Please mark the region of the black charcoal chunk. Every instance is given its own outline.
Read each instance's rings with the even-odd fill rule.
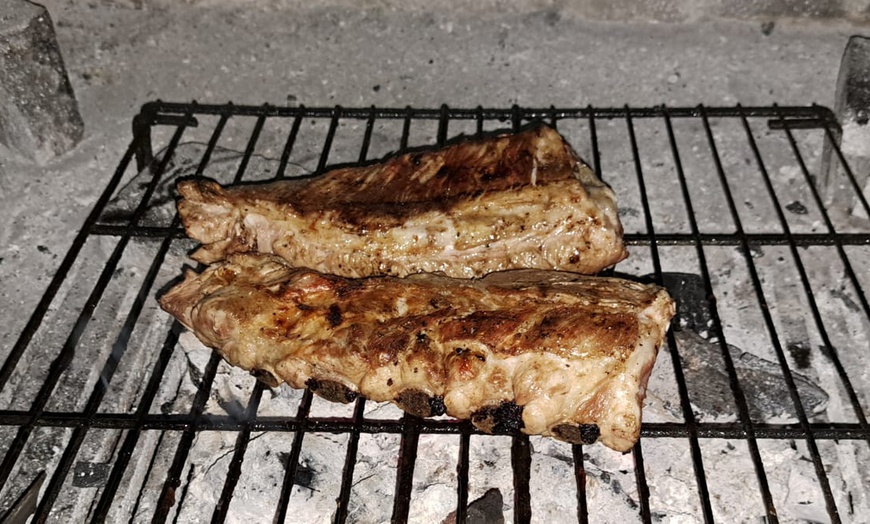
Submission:
[[[483,496],[469,504],[466,515],[466,522],[469,524],[503,524],[505,521],[503,510],[503,506],[504,502],[502,494],[498,488],[489,488]]]
[[[729,379],[719,343],[710,341],[691,331],[684,330],[675,334],[692,405],[698,414],[713,417],[737,414]],[[797,413],[779,364],[746,352],[728,343],[729,353],[734,364],[736,375],[747,402],[750,415],[754,420],[797,420]],[[792,376],[804,410],[808,416],[820,414],[827,408],[829,396],[808,377],[792,371]]]
[[[106,463],[98,463],[92,462],[80,461],[75,463],[72,483],[74,487],[88,488],[95,487],[100,487],[104,486],[110,471],[110,464]]]
[[[688,329],[700,332],[710,329],[713,325],[709,299],[705,290],[704,282],[700,275],[688,273],[672,272],[663,272],[662,277],[662,284],[676,302],[676,314],[671,324],[672,328],[676,331],[683,329]],[[649,274],[641,277],[641,281],[647,283],[655,283],[655,274]]]

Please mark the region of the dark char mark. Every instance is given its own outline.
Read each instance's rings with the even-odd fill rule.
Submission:
[[[558,439],[575,444],[592,444],[596,442],[600,436],[600,428],[595,424],[581,424],[577,425],[569,424],[561,424],[552,428],[553,433]]]
[[[321,380],[313,378],[309,378],[306,382],[306,387],[319,396],[329,401],[341,403],[348,403],[353,401],[360,395],[356,392],[338,382],[329,380]]]
[[[333,304],[329,306],[326,314],[326,318],[332,328],[334,328],[341,324],[343,319],[342,318],[341,310],[337,304]]]
[[[525,426],[522,417],[523,407],[518,405],[513,401],[504,401],[496,406],[485,407],[473,413],[471,417],[471,421],[475,426],[484,431],[489,433],[508,434],[517,434]]]
[[[410,414],[421,417],[426,417],[442,415],[446,412],[443,396],[430,396],[422,391],[414,389],[409,389],[403,391],[396,396],[395,403],[403,410]]]

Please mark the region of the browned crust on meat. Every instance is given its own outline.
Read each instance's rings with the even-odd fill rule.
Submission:
[[[237,255],[198,274],[192,273],[160,299],[161,306],[194,331],[204,343],[218,350],[230,363],[299,388],[307,386],[328,399],[345,402],[359,394],[376,401],[391,401],[418,417],[436,414],[442,408],[452,416],[471,419],[481,429],[520,427],[525,431],[588,444],[591,424],[599,428],[602,442],[615,449],[628,449],[639,436],[641,407],[646,383],[673,310],[673,303],[662,288],[611,278],[597,278],[547,271],[512,271],[477,280],[464,280],[428,275],[399,279],[387,277],[352,280],[291,267],[274,256]],[[509,415],[523,418],[507,425]]]
[[[343,276],[356,277],[387,274],[402,276],[419,272],[440,272],[453,277],[478,277],[494,271],[524,267],[594,273],[627,257],[613,193],[576,155],[568,143],[552,128],[540,125],[520,133],[462,140],[445,148],[401,154],[375,164],[333,169],[318,176],[223,188],[212,180],[198,178],[179,181],[179,213],[188,235],[204,244],[193,256],[204,264],[220,260],[233,253],[257,252],[277,254],[294,265]]]

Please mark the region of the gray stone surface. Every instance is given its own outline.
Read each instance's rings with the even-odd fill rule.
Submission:
[[[694,22],[702,20],[781,20],[786,19],[847,20],[864,24],[870,21],[870,0],[647,0],[642,2],[629,0],[436,0],[321,0],[317,6],[348,9],[379,8],[413,13],[426,12],[447,12],[477,15],[495,12],[519,14],[527,14],[539,11],[559,12],[579,19],[618,22],[657,22],[670,23]],[[302,10],[310,8],[312,4],[309,0],[187,0],[187,4],[202,7],[253,7],[280,10]],[[173,0],[102,0],[107,4],[139,9],[175,9]]]
[[[13,152],[42,163],[51,158],[69,151],[81,139],[84,125],[63,62],[49,14],[45,8],[23,0],[1,0],[0,5],[0,101],[0,143]]]

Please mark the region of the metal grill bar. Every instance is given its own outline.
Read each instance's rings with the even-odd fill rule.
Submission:
[[[640,156],[630,108],[626,105],[626,115],[625,119],[629,137],[629,142],[644,213],[644,217],[647,233],[650,239],[651,252],[654,270],[657,280],[661,284],[661,265],[656,244],[656,236],[652,220],[652,216],[644,179],[643,170],[641,166]],[[646,475],[643,464],[643,458],[641,442],[635,444],[632,452],[635,458],[635,472],[642,520],[646,523],[651,523],[651,514],[649,506],[649,491],[646,479]],[[675,358],[674,365],[676,369],[679,365],[679,360]],[[684,411],[690,408],[684,407]]]
[[[697,437],[697,421],[690,403],[682,362],[673,332],[669,330],[668,337],[668,345],[674,364],[674,369],[683,411],[683,416],[691,436],[689,440],[695,475],[698,487],[703,518],[705,522],[710,523],[714,521],[700,447]],[[676,171],[692,234],[696,239],[695,245],[701,265],[706,266],[702,245],[698,240],[699,230],[686,179],[677,145],[672,123],[669,115],[666,111],[664,118],[670,147]],[[659,267],[655,274],[659,284],[661,284],[661,275]],[[658,260],[657,248],[653,246],[656,256],[654,260]]]
[[[531,501],[529,483],[531,468],[531,453],[529,439],[526,435],[512,437],[511,456],[511,463],[513,471],[514,501],[514,522],[518,524],[531,522],[532,511],[531,510]]]
[[[554,111],[550,108],[522,108],[515,106],[509,109],[471,109],[447,108],[446,118],[453,120],[475,120],[481,112],[484,119],[507,121],[517,116],[523,120],[543,119],[553,116],[559,119],[580,119],[592,116],[599,118],[624,118],[627,114],[626,108],[602,108],[588,106],[584,108],[559,108]],[[788,119],[802,121],[801,128],[807,128],[807,122],[815,123],[815,128],[839,128],[836,118],[830,110],[821,106],[782,106],[777,109],[770,106],[745,106],[740,110],[736,107],[704,107],[703,111],[711,118],[725,117],[734,118],[743,114],[749,117],[766,117],[780,119],[784,114]],[[342,108],[342,116],[346,118],[367,119],[373,110],[376,119],[424,119],[437,120],[443,117],[443,109],[409,108]],[[259,106],[232,105],[233,114],[243,116],[290,117],[299,116],[317,118],[328,118],[333,116],[335,108],[282,107],[269,105]],[[141,110],[146,114],[184,114],[191,104],[162,102],[146,103]],[[671,118],[699,118],[702,113],[701,106],[682,108],[668,108]],[[631,108],[633,118],[663,117],[664,111],[663,106],[646,108]],[[227,110],[226,105],[197,104],[195,112],[203,114],[220,114]]]
[[[141,434],[145,418],[159,387],[162,378],[178,338],[180,325],[176,323],[170,331],[163,346],[136,414],[132,419],[131,428],[127,433],[104,489],[92,517],[92,523],[105,522],[120,484]],[[145,478],[150,476],[150,466]],[[96,423],[93,427],[99,427]]]
[[[149,381],[135,415],[136,423],[132,430],[127,433],[115,464],[95,510],[92,522],[100,522],[105,521],[122,478],[140,436],[142,426],[158,390],[162,378],[178,338],[180,326],[177,322],[173,322],[173,326],[164,343]],[[196,176],[201,176],[210,159],[219,138],[229,118],[229,113],[224,112],[219,119],[217,123],[196,171]],[[165,241],[167,248],[173,237],[168,236]],[[173,221],[173,227],[178,220],[177,213]],[[95,416],[90,416],[92,422]]]
[[[574,463],[574,473],[577,490],[577,513],[578,523],[583,524],[587,524],[589,520],[588,515],[588,504],[586,494],[586,472],[584,463],[583,450],[582,445],[572,445],[572,456]]]
[[[755,436],[760,439],[788,439],[799,438],[808,432],[818,440],[865,440],[870,438],[870,432],[857,423],[810,423],[806,431],[798,424],[776,424],[754,423]],[[196,419],[189,414],[150,414],[139,419],[138,414],[119,414],[97,413],[92,420],[92,429],[131,429],[139,427],[143,430],[176,431],[189,427]],[[251,427],[252,431],[285,432],[296,432],[304,425],[308,431],[336,433],[348,433],[354,429],[354,421],[342,418],[306,418],[305,423],[297,417],[258,417]],[[683,423],[663,422],[646,422],[641,429],[641,436],[653,438],[689,438],[690,432]],[[731,423],[704,422],[698,425],[698,438],[745,439],[747,434],[742,428]],[[59,427],[78,428],[86,425],[87,419],[83,413],[57,412],[45,412],[36,422],[35,427]],[[471,428],[464,428],[459,421],[433,419],[423,419],[420,423],[422,433],[430,434],[461,434],[467,430],[470,435],[487,435],[481,431]],[[242,431],[245,424],[233,417],[205,414],[198,419],[197,426],[200,431]],[[360,426],[360,432],[371,434],[377,433],[400,434],[402,429],[402,420],[364,419]],[[30,418],[28,412],[4,410],[0,412],[3,421],[9,425],[25,424]],[[177,340],[177,334],[167,340]]]
[[[126,352],[129,340],[146,300],[150,293],[166,254],[172,241],[172,237],[167,237],[161,244],[135,299],[118,337],[113,345],[112,352],[106,362],[84,410],[85,425],[78,427],[74,433],[36,511],[36,521],[46,520],[72,464],[99,407],[121,359]],[[197,172],[201,174],[214,147],[212,141]],[[222,129],[227,117],[222,117],[217,127],[217,134]],[[150,196],[146,193],[140,206],[144,206]],[[138,218],[134,215],[130,225],[137,223]],[[156,175],[153,180],[154,184],[160,179]],[[177,216],[173,220],[173,226],[178,220]],[[183,130],[183,126],[179,126],[179,131]]]
[[[462,426],[460,436],[459,455],[457,469],[457,497],[456,524],[465,524],[467,519],[468,491],[469,459],[470,433],[469,429],[470,424],[464,423]]]
[[[47,376],[30,408],[31,419],[20,427],[0,466],[0,489],[4,486],[34,427],[35,420],[44,409],[61,375],[71,362],[74,356],[76,347],[89,322],[96,307],[113,273],[130,237],[126,235],[119,240],[100,275],[78,317],[74,327],[56,358],[52,362]],[[134,224],[146,211],[147,200],[153,192],[166,166],[168,156],[165,157],[146,190],[145,195],[133,215]],[[176,147],[185,127],[181,125],[177,130],[170,144],[170,151]]]
[[[698,494],[697,508],[706,523],[715,520],[701,442],[704,438],[746,441],[769,523],[779,519],[757,440],[803,440],[831,521],[839,523],[841,511],[817,442],[870,441],[870,432],[855,380],[834,348],[798,247],[835,248],[858,303],[856,313],[870,320],[870,305],[845,246],[870,246],[870,231],[838,233],[824,204],[795,137],[795,129],[819,130],[830,141],[861,208],[870,209],[834,135],[838,125],[829,110],[820,107],[636,108],[527,109],[516,106],[509,109],[457,109],[444,105],[436,109],[322,108],[255,106],[206,106],[157,102],[145,106],[134,122],[135,136],[112,177],[0,370],[0,389],[7,386],[90,235],[118,238],[113,250],[97,273],[87,300],[28,410],[0,409],[0,426],[18,428],[0,465],[0,486],[5,486],[36,428],[72,428],[37,509],[34,522],[45,522],[63,495],[64,484],[92,429],[116,430],[114,463],[90,517],[95,523],[109,519],[143,432],[158,431],[161,444],[165,435],[179,435],[170,466],[157,480],[162,487],[153,521],[181,520],[184,502],[196,496],[187,489],[195,471],[187,466],[196,433],[207,431],[236,431],[235,444],[212,520],[219,523],[229,519],[253,432],[294,433],[275,511],[276,521],[285,520],[302,455],[304,435],[311,432],[343,433],[348,436],[333,522],[347,522],[353,501],[355,472],[362,434],[391,434],[401,436],[392,519],[399,523],[411,518],[411,496],[419,439],[422,434],[458,435],[456,523],[468,521],[470,436],[483,434],[466,422],[405,417],[394,420],[366,419],[364,401],[359,399],[350,418],[309,417],[312,395],[306,390],[294,417],[259,417],[257,413],[265,386],[256,383],[241,419],[205,412],[220,359],[213,353],[186,414],[150,414],[182,328],[175,322],[166,334],[134,413],[98,413],[130,343],[130,339],[173,241],[185,237],[176,214],[168,227],[140,223],[185,131],[195,125],[216,125],[195,174],[202,175],[230,117],[254,120],[234,180],[242,180],[268,119],[292,119],[277,166],[276,178],[284,177],[305,118],[330,121],[315,170],[326,170],[340,123],[355,119],[365,121],[358,161],[364,162],[373,140],[373,128],[377,120],[402,120],[401,150],[408,149],[412,121],[437,121],[436,143],[446,143],[450,120],[466,120],[479,135],[488,120],[518,129],[525,122],[543,120],[554,124],[571,119],[586,123],[594,169],[602,174],[598,125],[603,118],[625,120],[646,232],[625,235],[629,245],[649,247],[656,280],[662,283],[662,246],[693,246],[713,319],[712,332],[718,341],[738,410],[738,423],[699,422],[695,415],[679,348],[673,335],[667,337],[683,422],[644,423],[642,439],[682,439],[688,442]],[[744,260],[784,380],[797,414],[797,423],[776,424],[753,421],[725,339],[708,268],[705,247],[736,246]],[[789,248],[813,319],[834,373],[858,422],[810,422],[774,325],[752,250],[767,245]],[[82,411],[63,412],[45,409],[79,349],[80,342],[131,239],[159,239],[109,353]],[[783,233],[745,233],[709,119],[739,119]],[[732,233],[701,233],[672,120],[699,119],[736,232]],[[766,126],[783,134],[825,225],[824,233],[792,233],[748,119],[767,119]],[[648,174],[642,165],[634,121],[649,117],[663,122],[690,232],[655,232],[652,215],[655,204],[647,191]],[[154,174],[127,224],[100,224],[99,217],[119,185],[134,155],[141,167],[150,167]],[[533,520],[529,481],[534,458],[529,437],[513,437],[511,445],[515,523]],[[653,520],[650,487],[656,476],[643,465],[657,450],[641,441],[633,451],[640,518],[647,523]],[[591,520],[586,488],[587,471],[583,446],[570,446],[568,453],[576,486],[576,516],[579,523]],[[169,143],[158,162],[154,162],[150,133],[153,126],[172,127]],[[156,450],[144,478],[158,474]],[[198,115],[218,115],[217,123],[195,120]],[[141,494],[134,504],[134,513],[140,509]]]
[[[755,437],[755,429],[749,415],[748,405],[742,388],[723,332],[721,319],[715,302],[711,299],[708,304],[713,322],[712,328],[718,339],[721,353],[727,369],[731,390],[738,408],[739,419],[747,438],[747,442],[759,484],[761,495],[768,520],[777,523],[778,519],[763,464]],[[739,215],[721,160],[711,127],[706,109],[701,106],[701,115],[709,146],[713,157],[720,183],[724,192],[730,213],[738,235],[742,238],[741,246],[743,253],[751,257],[750,250]],[[708,297],[714,297],[713,288],[703,249],[698,249],[701,273],[705,288]]]
[[[336,503],[337,507],[333,521],[337,524],[346,522],[348,515],[350,495],[351,491],[360,435],[361,434],[360,427],[362,423],[365,404],[365,399],[360,398],[356,401],[353,418],[354,428],[350,434],[346,456],[342,474],[340,493]]]
[[[802,428],[807,429],[808,420],[795,383],[772,319],[751,254],[746,250],[744,254],[747,261],[763,315],[773,343],[774,350],[780,365]],[[745,116],[741,115],[741,120],[760,172],[784,232],[789,235],[790,229],[775,191],[748,121]],[[834,523],[840,522],[839,514],[833,497],[828,479],[814,437],[807,431],[806,440],[824,496],[829,516]],[[796,246],[791,244],[791,252],[801,276],[801,280],[813,310],[813,315],[827,345],[829,343],[819,316],[808,280]]]
[[[251,426],[256,419],[256,415],[265,386],[262,382],[257,381],[244,414],[244,429],[238,434],[232,457],[221,494],[212,517],[212,523],[221,523],[226,520],[235,489],[241,474],[241,470],[248,444],[251,439]]]
[[[803,265],[800,261],[796,259],[803,284],[807,291],[810,305],[814,320],[819,329],[822,340],[828,351],[828,356],[831,360],[846,391],[855,415],[862,427],[867,428],[866,417],[854,388],[838,355],[838,351],[831,342],[823,322]],[[793,152],[796,158],[815,202],[821,213],[827,229],[831,233],[835,233],[835,228],[817,190],[814,180],[808,169],[791,130],[786,129],[786,134]],[[841,244],[839,241],[836,245],[837,252],[844,265],[849,282],[855,290],[866,318],[870,319],[870,305],[854,271],[853,267]],[[863,197],[864,193],[858,192]]]
[[[172,464],[169,470],[158,500],[157,507],[152,522],[157,523],[165,522],[176,501],[175,491],[181,486],[181,476],[189,451],[192,446],[195,433],[212,385],[220,359],[219,354],[213,353],[207,365],[201,383],[193,402],[191,410],[192,421],[185,427],[175,453]]]
[[[0,392],[4,389],[15,368],[42,322],[51,304],[78,256],[88,237],[89,230],[98,220],[103,208],[110,199],[120,182],[132,159],[134,154],[139,148],[144,139],[141,135],[136,135],[132,140],[107,186],[99,198],[94,208],[87,217],[82,228],[73,241],[69,250],[56,271],[30,318],[0,368]]]
[[[285,466],[285,474],[276,512],[275,522],[285,522],[289,500],[295,480],[304,436],[306,432],[309,413],[312,400],[312,395],[311,391],[306,389],[301,400],[295,419],[296,424],[294,428],[295,434],[290,453]]]
[[[418,418],[407,414],[402,417],[403,426],[401,437],[397,467],[396,485],[391,522],[396,523],[407,522],[410,509],[411,494],[413,483],[413,475],[416,459],[420,433],[420,422]]]
[[[348,515],[350,495],[352,486],[362,422],[364,413],[365,399],[359,398],[356,402],[353,418],[354,429],[349,436],[348,446],[342,474],[340,493],[336,503],[337,507],[333,523],[340,524],[346,522]],[[372,115],[366,122],[364,134],[358,161],[362,163],[366,160],[375,119]]]
[[[294,118],[292,126],[284,147],[276,174],[276,179],[281,179],[285,177],[285,171],[297,137],[303,117],[298,115]]]
[[[51,509],[66,477],[92,423],[94,417],[107,391],[119,363],[127,349],[130,337],[162,264],[172,239],[166,239],[162,243],[140,288],[136,298],[127,316],[121,331],[113,346],[112,351],[102,370],[84,410],[85,423],[74,431],[69,443],[36,511],[35,521],[47,521]]]
[[[210,359],[191,408],[191,414],[194,420],[185,430],[177,447],[173,462],[160,496],[157,509],[152,522],[164,522],[175,503],[175,491],[180,484],[180,477],[193,443],[198,422],[202,414],[212,386],[220,359],[218,353],[213,353]],[[237,183],[241,181],[263,124],[261,117],[255,126],[244,155],[233,181]],[[219,520],[221,508],[217,508],[214,518]],[[181,511],[181,502],[176,509],[176,519]],[[255,400],[259,404],[259,395]],[[167,156],[171,153],[167,152]]]

